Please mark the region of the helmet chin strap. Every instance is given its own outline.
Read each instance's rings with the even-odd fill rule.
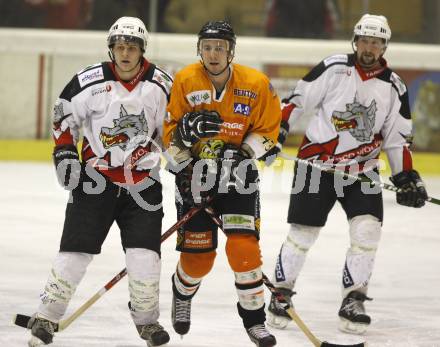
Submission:
[[[111,50],[112,49],[109,49],[108,54],[109,57],[113,63],[115,63],[115,59],[113,54]]]

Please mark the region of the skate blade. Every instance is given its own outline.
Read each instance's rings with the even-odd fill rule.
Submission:
[[[369,325],[368,324],[358,323],[354,323],[346,319],[342,318],[340,318],[339,326],[338,327],[340,331],[351,334],[361,335],[365,333]]]
[[[34,336],[31,336],[30,340],[28,342],[28,347],[36,347],[45,345],[43,341],[38,338]]]
[[[148,341],[147,342],[147,347],[157,347],[164,346],[166,343],[158,345],[153,344]]]
[[[267,312],[267,319],[266,321],[268,325],[274,328],[282,330],[283,329],[285,329],[291,320],[290,318],[275,315],[270,312]]]
[[[147,347],[156,347],[165,346],[170,340],[169,338],[167,341],[163,341],[163,342],[159,344],[155,344],[152,342],[148,340],[146,341],[147,345]]]
[[[159,345],[155,344],[157,345],[151,343],[147,341],[147,347],[156,347],[165,346],[168,342],[163,343]]]

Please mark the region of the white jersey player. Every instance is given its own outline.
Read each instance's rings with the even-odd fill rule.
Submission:
[[[116,221],[121,231],[121,242],[125,252],[130,296],[129,306],[131,315],[141,338],[150,346],[158,346],[169,342],[169,335],[158,322],[159,311],[160,244],[162,217],[162,190],[158,175],[162,130],[172,80],[169,75],[143,57],[147,45],[148,33],[143,22],[135,17],[121,17],[110,28],[107,42],[111,61],[90,66],[76,74],[63,90],[54,107],[53,132],[55,147],[53,155],[59,182],[72,193],[67,208],[60,248],[54,262],[37,311],[28,324],[32,335],[29,346],[52,343],[55,325],[62,317],[93,256],[98,254],[112,224]],[[83,133],[81,163],[77,150],[80,129]]]
[[[287,128],[287,121],[294,125],[303,114],[312,114],[298,153],[299,158],[316,161],[371,177],[377,174],[378,159],[381,149],[386,152],[390,163],[393,183],[402,190],[397,195],[397,203],[418,208],[424,205],[427,195],[424,185],[417,171],[413,170],[409,146],[411,139],[412,128],[407,89],[401,78],[389,68],[383,56],[391,36],[391,31],[385,17],[365,14],[355,26],[352,43],[355,54],[334,55],[325,59],[312,69],[297,85],[291,96],[284,101],[282,128]],[[372,188],[359,182],[343,182],[338,176],[301,166],[296,166],[288,217],[290,229],[279,253],[274,276],[274,283],[286,296],[291,297],[293,287],[302,268],[308,251],[315,241],[336,201],[340,203],[346,213],[349,225],[350,244],[342,274],[342,303],[339,313],[341,330],[354,333],[363,333],[372,320],[365,312],[363,302],[368,299],[367,291],[379,242],[383,217],[383,202],[380,188]],[[276,327],[284,328],[290,318],[277,301],[272,296],[268,323]]]

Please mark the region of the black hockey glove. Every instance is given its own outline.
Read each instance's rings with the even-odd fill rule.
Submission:
[[[194,205],[194,202],[191,190],[192,170],[192,164],[190,164],[181,171],[176,174],[176,186],[179,192],[184,204],[186,204],[192,206]]]
[[[286,140],[289,133],[290,127],[288,121],[284,120],[281,120],[280,127],[280,129],[278,137],[278,144],[279,142],[282,146]]]
[[[237,148],[236,146],[228,145],[224,146],[221,158],[221,171],[219,181],[219,190],[226,189],[230,192],[232,188],[239,192],[247,187],[249,183],[255,183],[258,178],[258,170],[255,165],[255,163],[251,158],[251,156],[242,148]]]
[[[288,122],[284,120],[282,120],[280,124],[280,128],[278,137],[277,144],[273,147],[258,160],[265,161],[265,166],[270,166],[275,160],[279,152],[281,152],[282,148],[283,145],[287,138],[289,131],[290,126]]]
[[[396,193],[396,197],[397,203],[406,206],[419,208],[425,205],[425,202],[428,197],[426,189],[424,183],[420,177],[417,171],[413,170],[409,171],[403,171],[389,178],[395,186],[402,191]]]
[[[60,145],[55,147],[53,154],[53,160],[55,165],[58,181],[62,187],[68,190],[74,189],[78,184],[80,178],[81,172],[81,166],[77,149],[74,145]]]
[[[176,185],[184,204],[191,206],[202,205],[206,204],[216,192],[216,187],[215,183],[217,175],[217,164],[214,168],[208,164],[214,160],[207,160],[205,165],[196,165],[190,164],[182,170],[176,174]],[[210,174],[211,186],[206,187],[207,181]]]
[[[177,128],[178,134],[181,141],[185,147],[189,148],[201,138],[204,137],[212,137],[216,135],[220,132],[220,126],[223,122],[219,114],[215,111],[209,111],[203,110],[198,112],[190,112],[185,114],[179,122]]]

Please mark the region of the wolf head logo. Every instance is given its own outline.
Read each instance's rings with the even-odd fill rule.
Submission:
[[[125,150],[136,147],[142,144],[147,143],[148,139],[147,132],[148,134],[148,129],[147,122],[145,118],[144,110],[138,115],[132,114],[128,114],[123,105],[121,105],[119,118],[113,120],[114,128],[104,127],[101,128],[100,139],[105,149],[115,146],[119,146],[121,149]]]
[[[348,130],[353,137],[360,142],[366,142],[370,141],[373,135],[373,129],[375,121],[375,114],[377,110],[375,99],[373,100],[368,107],[361,105],[357,99],[357,93],[352,104],[346,104],[346,111],[334,111],[332,115],[332,122],[338,132]]]

